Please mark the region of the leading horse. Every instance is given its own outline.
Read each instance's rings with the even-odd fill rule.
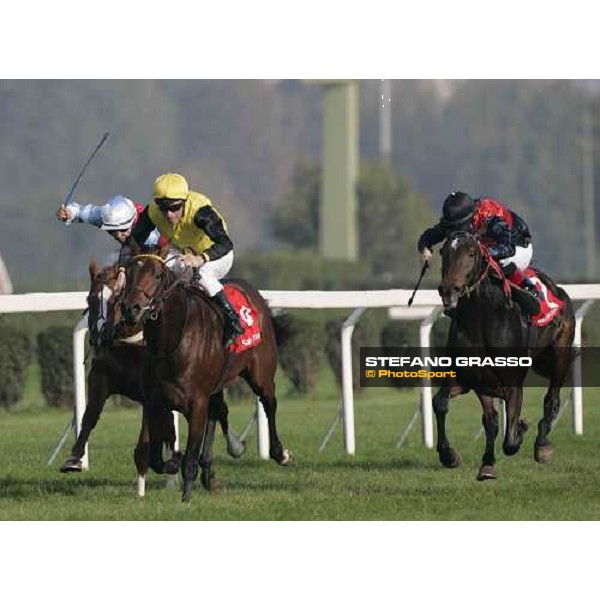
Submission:
[[[206,490],[211,488],[212,441],[214,436],[214,421],[209,420],[209,406],[222,395],[224,386],[239,376],[244,378],[263,406],[268,422],[270,456],[280,465],[287,465],[293,460],[290,452],[282,446],[277,434],[276,419],[277,403],[274,380],[277,363],[275,326],[267,304],[258,291],[246,282],[239,280],[229,280],[257,310],[263,341],[241,353],[231,353],[224,345],[224,318],[218,306],[192,283],[183,277],[177,277],[169,267],[165,250],[158,254],[140,253],[133,242],[129,250],[131,256],[124,264],[126,271],[126,283],[118,302],[125,322],[129,326],[143,324],[147,349],[142,374],[146,399],[144,411],[148,418],[150,435],[150,467],[157,472],[172,472],[180,467],[183,479],[183,501],[191,499],[193,483],[197,477],[199,461],[202,469],[201,480]],[[188,435],[185,453],[180,465],[175,460],[163,461],[160,443],[160,419],[166,410],[177,410],[185,416],[188,424]]]
[[[531,357],[533,370],[550,381],[544,399],[543,418],[539,421],[533,456],[537,462],[548,462],[552,453],[552,447],[548,437],[560,406],[560,391],[565,381],[573,357],[572,346],[574,336],[575,322],[571,301],[565,291],[556,285],[542,272],[536,271],[538,277],[563,305],[559,314],[545,326],[534,326],[512,300],[508,283],[487,250],[474,235],[466,232],[458,232],[448,237],[442,248],[442,280],[439,290],[446,311],[452,318],[447,348],[480,355],[520,349]],[[523,397],[523,383],[527,374],[527,367],[508,368],[498,367],[456,368],[457,378],[442,387],[434,396],[433,403],[438,432],[437,451],[442,465],[451,468],[460,465],[460,456],[450,445],[444,428],[450,398],[472,390],[477,394],[483,409],[482,420],[486,436],[486,445],[477,479],[496,479],[494,446],[498,430],[498,417],[494,404],[494,397],[504,400],[506,407],[506,429],[502,448],[506,455],[515,454],[519,449],[528,426],[520,416]]]
[[[118,306],[114,301],[119,291],[119,268],[113,265],[99,269],[93,260],[89,266],[91,284],[87,299],[88,309],[88,325],[91,353],[91,363],[87,379],[88,402],[82,420],[81,429],[69,456],[60,468],[63,473],[82,471],[82,459],[88,439],[98,422],[107,399],[112,395],[122,395],[143,406],[144,396],[140,375],[145,353],[142,327],[120,328],[120,334],[115,337],[115,329],[121,320]],[[134,451],[134,460],[138,473],[138,495],[144,496],[146,474],[148,467],[149,434],[147,422],[143,420],[137,444]],[[227,450],[230,456],[238,459],[246,449],[229,428],[227,407],[224,402],[213,407],[211,414],[220,424],[227,441]],[[172,413],[165,413],[162,418],[161,439],[170,454],[174,456],[176,437]]]

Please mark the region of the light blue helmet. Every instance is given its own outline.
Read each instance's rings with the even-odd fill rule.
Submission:
[[[117,195],[109,200],[101,209],[102,224],[101,227],[102,230],[122,230],[127,229],[132,226],[135,220],[137,212],[133,201],[121,195]]]

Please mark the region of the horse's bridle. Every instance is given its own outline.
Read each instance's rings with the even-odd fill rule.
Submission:
[[[486,277],[490,269],[492,258],[488,250],[479,240],[476,236],[469,232],[461,231],[453,233],[446,241],[451,244],[455,240],[462,238],[466,239],[471,238],[475,243],[479,251],[478,258],[479,265],[478,266],[480,272],[475,281],[475,282],[470,285],[467,284],[463,285],[458,293],[457,299],[468,296],[479,287]],[[481,269],[482,264],[485,266]]]
[[[177,287],[184,283],[182,280],[176,278],[165,289],[163,279],[166,272],[167,274],[167,265],[170,261],[178,258],[177,255],[166,260],[159,256],[154,254],[139,254],[130,258],[129,261],[133,262],[140,259],[151,259],[159,262],[166,268],[157,275],[155,275],[156,285],[154,291],[150,294],[141,288],[136,286],[131,288],[132,291],[141,293],[148,301],[146,305],[140,308],[142,326],[148,318],[153,321],[157,320],[161,311],[163,302],[170,296]],[[183,336],[183,331],[187,322],[188,308],[188,299],[186,293],[185,298],[185,313],[182,323],[181,331],[177,342],[174,347],[167,352],[160,354],[155,354],[147,348],[148,353],[156,359],[163,359],[174,354],[179,347]],[[123,304],[121,300],[121,306],[123,311]]]
[[[94,325],[93,328],[90,328],[90,333],[95,340],[92,339],[92,345],[95,346],[101,341],[108,323],[108,313],[105,314],[104,305],[105,294],[104,289],[108,285],[109,279],[105,271],[99,279],[100,287],[99,293],[93,294],[91,289],[86,299],[88,307],[88,318],[92,317]],[[99,299],[99,307],[98,314],[94,317],[92,316],[90,308],[92,301],[92,300]],[[98,330],[97,323],[100,318],[103,322],[102,327]]]
[[[140,293],[146,298],[147,302],[145,306],[140,307],[140,311],[142,315],[142,324],[148,318],[155,321],[158,317],[162,303],[170,294],[173,288],[179,283],[177,281],[166,290],[161,286],[164,270],[157,276],[155,274],[156,286],[154,291],[150,294],[143,289],[136,286],[132,288],[132,291]],[[149,259],[157,261],[165,267],[168,261],[157,255],[145,253],[147,254],[139,254],[134,256],[129,259],[130,263],[142,259]],[[123,310],[123,304],[120,300],[121,309]]]

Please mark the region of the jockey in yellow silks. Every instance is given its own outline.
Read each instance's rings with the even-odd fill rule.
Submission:
[[[144,244],[148,235],[156,227],[162,236],[166,237],[173,248],[182,253],[181,260],[186,267],[198,269],[198,285],[223,308],[226,319],[227,347],[243,330],[237,314],[224,293],[220,279],[224,278],[231,269],[234,257],[233,244],[228,234],[225,221],[207,197],[190,189],[187,181],[182,175],[175,173],[167,173],[154,180],[153,199],[140,216],[133,232],[134,239],[140,244]],[[193,254],[182,254],[191,250]]]

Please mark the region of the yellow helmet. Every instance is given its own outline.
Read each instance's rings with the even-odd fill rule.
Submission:
[[[166,173],[157,178],[154,183],[153,196],[155,199],[162,198],[166,198],[176,200],[180,199],[184,200],[187,198],[189,191],[188,181],[182,175],[175,173]]]

